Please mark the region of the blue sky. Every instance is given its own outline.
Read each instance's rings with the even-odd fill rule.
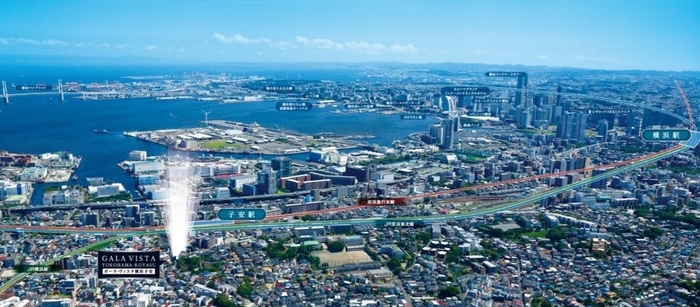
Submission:
[[[615,69],[700,70],[700,0],[635,1],[627,0],[604,1],[600,0],[435,1],[391,0],[353,1],[281,1],[271,0],[249,1],[143,1],[121,0],[117,1],[7,1],[0,12],[3,30],[0,34],[0,54],[95,56],[136,56],[192,62],[333,62],[394,61],[413,63],[447,62],[540,65],[588,68]]]

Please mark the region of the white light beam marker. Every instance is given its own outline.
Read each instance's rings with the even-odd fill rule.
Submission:
[[[192,188],[188,180],[189,172],[189,168],[185,166],[167,166],[166,169],[169,185],[168,190],[168,200],[165,209],[165,214],[166,230],[171,250],[172,256],[176,257],[186,250],[189,243],[189,234],[192,228],[191,214],[193,212],[195,201],[191,196]]]

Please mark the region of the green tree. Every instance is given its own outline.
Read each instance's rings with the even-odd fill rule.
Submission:
[[[242,297],[243,297],[247,299],[251,299],[250,298],[252,294],[253,288],[251,284],[250,280],[248,277],[244,277],[244,279],[243,284],[238,287],[236,293]]]
[[[567,238],[567,234],[559,227],[555,227],[550,229],[547,231],[546,237],[553,241],[556,241]]]
[[[460,257],[462,254],[462,252],[458,246],[454,245],[450,247],[450,250],[447,255],[445,261],[447,263],[460,263]]]
[[[535,299],[534,297],[531,303],[531,307],[540,307],[542,306],[543,298],[539,297],[536,297]]]
[[[498,238],[503,238],[505,234],[505,233],[502,229],[498,228],[488,227],[481,227],[480,230],[491,237]]]
[[[394,271],[395,269],[399,269],[402,267],[402,263],[400,259],[392,257],[387,263],[387,266],[390,270]]]
[[[200,269],[202,265],[202,258],[198,256],[191,256],[189,257],[179,257],[177,260],[177,266],[180,270],[185,271],[191,272]]]
[[[220,307],[235,307],[235,305],[230,299],[228,295],[223,293],[218,293],[215,297],[211,302],[213,306]]]
[[[367,246],[365,246],[364,250],[372,260],[377,261],[379,260],[379,257],[377,253],[373,250]]]
[[[216,284],[214,280],[214,278],[211,279],[207,282],[206,287],[213,289],[216,289]]]
[[[646,228],[642,233],[642,235],[649,238],[653,240],[659,237],[663,234],[663,230],[661,228],[657,227]]]
[[[345,244],[343,241],[337,240],[336,241],[330,242],[328,245],[328,251],[332,253],[334,253],[341,252],[345,250]]]
[[[635,208],[634,213],[637,216],[645,217],[651,213],[650,209],[647,207],[639,206]]]
[[[415,237],[416,237],[416,241],[420,242],[423,245],[427,244],[430,242],[431,236],[427,231],[422,231],[418,233],[417,233]]]
[[[316,221],[318,218],[316,216],[310,215],[305,215],[301,217],[301,220],[304,221]]]
[[[440,290],[438,293],[438,298],[443,299],[450,297],[454,297],[458,296],[461,292],[459,288],[455,286],[450,286]]]

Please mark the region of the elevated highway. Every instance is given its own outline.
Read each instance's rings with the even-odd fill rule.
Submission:
[[[204,223],[200,221],[193,223],[193,231],[199,232],[253,229],[264,229],[321,226],[346,225],[372,225],[389,221],[407,221],[429,223],[440,222],[484,216],[508,210],[512,210],[536,203],[543,199],[563,193],[569,190],[581,187],[596,181],[620,174],[666,158],[698,145],[700,141],[700,137],[690,139],[683,145],[677,145],[663,151],[646,156],[601,174],[587,178],[574,183],[559,187],[512,202],[497,204],[475,209],[469,212],[456,214],[390,218],[371,218],[340,220],[299,221],[301,220],[283,221],[241,222]],[[138,235],[160,234],[165,233],[165,229],[161,227],[129,229],[107,229],[85,228],[55,227],[1,225],[0,230],[14,232],[50,233],[63,234],[86,233],[95,234]],[[308,215],[310,212],[301,212],[295,216]],[[334,209],[343,210],[349,210],[354,208],[348,207]],[[331,211],[327,208],[326,212],[314,212],[317,213],[327,213]],[[280,218],[293,218],[289,215]],[[686,143],[693,139],[694,143]]]

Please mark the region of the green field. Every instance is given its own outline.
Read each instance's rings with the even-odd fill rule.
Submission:
[[[598,133],[595,131],[588,129],[584,131],[584,133],[586,137],[592,137],[597,136]]]
[[[546,230],[543,230],[539,231],[534,231],[522,233],[522,236],[526,236],[532,238],[543,238],[546,236],[547,232]]]
[[[516,131],[529,134],[542,134],[551,135],[555,134],[554,132],[549,130],[531,129],[517,129]]]
[[[248,149],[248,146],[240,143],[236,143],[230,144],[228,143],[224,140],[215,140],[211,141],[208,141],[200,143],[201,147],[209,150],[213,150],[236,149],[241,150],[245,149]]]
[[[463,155],[458,155],[458,157],[463,158],[464,162],[473,163],[477,163],[482,162],[487,159],[486,158],[481,156],[470,154],[461,154]]]
[[[202,147],[211,150],[219,150],[227,148],[229,144],[227,144],[225,140],[215,140],[211,141],[203,142],[199,145]]]

